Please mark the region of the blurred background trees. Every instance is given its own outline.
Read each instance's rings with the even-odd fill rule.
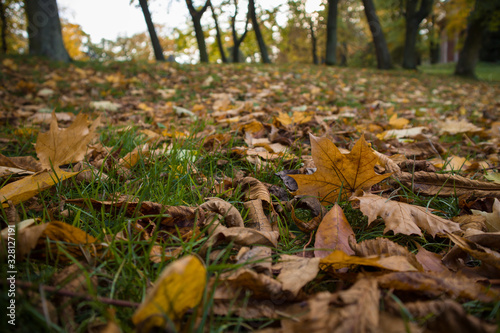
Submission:
[[[57,8],[57,0],[0,0],[0,54],[41,54],[53,59],[66,61],[73,60],[165,60],[184,62],[227,62],[233,59],[244,62],[307,63],[363,67],[376,66],[382,69],[397,67],[416,69],[420,64],[456,62],[456,75],[474,76],[474,65],[479,61],[500,62],[500,0],[281,0],[272,2],[261,0],[129,0],[130,5],[142,11],[145,19],[144,32],[128,36],[119,36],[112,40],[93,40],[78,23],[59,19],[57,12],[47,15],[47,8]],[[174,1],[185,5],[185,24],[174,28],[166,28],[154,20],[156,12],[149,10],[148,4],[162,1],[166,3]],[[33,17],[45,14],[48,27],[44,30]],[[37,29],[37,34],[30,34],[30,29]],[[112,16],[107,24],[112,24]]]

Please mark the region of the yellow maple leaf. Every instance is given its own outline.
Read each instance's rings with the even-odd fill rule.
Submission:
[[[374,167],[378,161],[378,157],[368,145],[363,136],[358,140],[349,154],[342,154],[332,141],[324,137],[320,138],[310,134],[310,138],[312,147],[312,157],[317,168],[316,172],[310,175],[290,175],[298,184],[298,189],[293,195],[306,195],[317,196],[323,204],[328,204],[336,202],[339,196],[339,193],[342,189],[342,198],[347,198],[358,189],[367,188],[381,181],[390,176],[390,174],[381,175],[374,172]]]
[[[36,151],[43,168],[48,169],[70,163],[77,162],[83,160],[87,150],[87,144],[96,136],[96,129],[99,124],[99,117],[94,121],[89,128],[87,122],[87,115],[79,114],[74,121],[68,128],[64,129],[59,128],[55,113],[53,112],[49,131],[44,133],[40,133],[37,139],[36,146]]]
[[[190,255],[173,262],[165,268],[155,283],[154,287],[148,294],[146,298],[133,315],[132,320],[135,325],[139,325],[142,331],[150,331],[150,328],[157,326],[164,326],[170,319],[174,324],[179,325],[184,314],[187,310],[196,306],[201,300],[206,283],[206,270],[201,260],[197,256]]]

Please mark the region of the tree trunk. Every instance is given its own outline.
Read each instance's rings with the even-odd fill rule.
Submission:
[[[420,7],[417,12],[417,5],[419,0],[407,0],[406,7],[406,12],[405,16],[406,20],[406,27],[405,42],[403,56],[403,68],[410,69],[417,69],[417,63],[416,44],[419,31],[419,26],[423,19],[429,15],[432,9],[433,4],[433,0],[421,0],[420,3]]]
[[[186,0],[187,5],[193,22],[195,33],[196,38],[200,54],[200,62],[204,63],[208,63],[209,61],[203,30],[201,23],[201,18],[204,13],[207,9],[210,4],[210,0],[207,0],[204,6],[198,11],[193,6],[192,0]]]
[[[485,27],[484,22],[484,17],[480,14],[481,10],[481,6],[480,2],[485,0],[476,0],[474,8],[470,15],[467,30],[465,41],[462,49],[459,54],[459,58],[455,70],[455,75],[472,78],[476,78],[475,72],[475,68],[478,58],[481,45],[483,32]]]
[[[223,63],[227,63],[228,61],[224,50],[224,46],[222,42],[222,39],[220,29],[218,23],[218,19],[213,7],[211,3],[210,3],[209,7],[210,6],[213,18],[215,23],[216,33],[216,39],[218,47],[221,57],[221,59]]]
[[[6,38],[7,30],[7,22],[5,13],[7,4],[4,7],[3,0],[0,0],[0,21],[1,27],[0,25],[1,35],[1,50],[3,54],[6,54],[8,49],[7,46]]]
[[[265,63],[271,63],[268,53],[266,45],[262,35],[260,29],[256,16],[255,7],[255,1],[253,0],[249,0],[248,7],[248,11],[251,19],[254,32],[258,43],[262,58],[262,62]]]
[[[325,61],[326,65],[335,65],[336,63],[337,26],[338,0],[328,0],[328,6],[327,29],[327,35],[326,50]]]
[[[25,0],[25,6],[28,25],[29,51],[29,55],[45,56],[52,60],[58,61],[69,62],[71,59],[64,45],[62,36],[61,27],[56,0]]]
[[[387,45],[376,11],[373,0],[363,0],[363,3],[366,17],[369,24],[372,35],[376,53],[377,63],[377,67],[380,69],[392,69],[392,64],[390,54]]]
[[[318,66],[319,62],[317,54],[317,38],[315,32],[312,17],[310,20],[310,28],[312,47],[312,51],[313,63]]]
[[[148,6],[147,0],[139,0],[140,5],[142,9],[149,33],[151,40],[156,60],[159,61],[165,61],[162,48],[158,39],[153,22],[151,16]]]
[[[241,59],[240,58],[240,53],[239,48],[246,36],[248,31],[248,25],[249,19],[247,13],[247,18],[244,32],[241,37],[238,38],[236,28],[236,19],[238,12],[238,1],[234,0],[235,7],[235,11],[234,16],[231,17],[232,38],[233,38],[232,61],[234,63],[239,63]]]

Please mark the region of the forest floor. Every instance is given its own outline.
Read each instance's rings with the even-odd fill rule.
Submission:
[[[0,58],[0,192],[2,231],[2,302],[10,306],[1,326],[21,332],[119,332],[140,331],[225,332],[251,331],[270,332],[496,332],[500,319],[500,83],[407,71],[387,71],[302,65],[188,65],[130,62],[57,64],[34,58]]]

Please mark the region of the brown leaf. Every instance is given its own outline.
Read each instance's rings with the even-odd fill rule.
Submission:
[[[182,317],[187,310],[193,308],[201,301],[206,284],[206,269],[202,261],[196,256],[190,255],[177,260],[168,265],[162,272],[156,281],[153,289],[149,291],[145,299],[133,315],[132,320],[139,332],[149,332],[154,326],[166,327],[170,319],[173,322],[178,330],[182,321]]]
[[[45,170],[35,174],[23,178],[19,180],[6,185],[0,188],[0,202],[11,200],[14,205],[27,200],[44,190],[49,188],[58,183],[69,178],[76,176],[80,172],[66,172],[56,167],[54,170]]]
[[[364,215],[368,216],[368,225],[372,222],[379,216],[384,219],[386,226],[384,233],[392,230],[395,234],[400,233],[409,235],[413,234],[422,235],[420,228],[424,229],[434,237],[438,233],[443,234],[446,232],[451,232],[460,230],[458,223],[447,220],[431,213],[427,208],[389,200],[379,196],[371,194],[365,194],[361,197],[352,198],[360,201],[360,209]]]
[[[412,253],[406,248],[386,238],[378,238],[361,241],[363,242],[357,244],[352,241],[348,243],[356,256],[367,257],[373,256],[386,257],[397,256],[401,256],[405,257],[412,266],[416,268],[420,271],[424,269],[418,261],[414,254]]]
[[[416,254],[416,258],[426,272],[445,272],[449,270],[446,267],[442,262],[442,256],[436,253],[427,250],[418,244],[417,243],[418,253]]]
[[[216,213],[224,217],[225,222],[227,226],[232,227],[244,227],[244,222],[240,214],[236,208],[228,202],[219,198],[211,197],[213,198],[208,198],[208,200],[200,206],[200,208],[209,211]]]
[[[339,250],[335,250],[325,258],[321,258],[320,264],[320,268],[325,270],[328,269],[339,269],[344,267],[348,267],[360,265],[376,267],[388,270],[397,271],[417,271],[417,269],[408,262],[408,259],[402,256],[380,257],[361,258],[363,257],[350,256]]]
[[[272,231],[272,227],[264,211],[262,204],[262,200],[257,199],[255,200],[251,200],[244,203],[244,207],[248,210],[248,217],[249,221],[247,221],[247,227],[255,229],[261,231],[266,231],[264,232]]]
[[[36,148],[37,155],[41,162],[43,168],[49,169],[58,166],[83,160],[87,150],[87,144],[96,136],[96,129],[100,122],[100,118],[94,120],[89,129],[87,121],[87,115],[80,113],[70,127],[63,129],[58,128],[57,119],[53,111],[53,116],[49,131],[45,133],[40,133],[37,139]]]
[[[358,189],[367,188],[385,179],[390,176],[389,174],[383,175],[375,174],[374,167],[378,161],[378,157],[373,152],[366,142],[363,136],[358,140],[352,150],[349,154],[342,154],[335,144],[325,137],[320,138],[316,137],[311,134],[310,137],[312,149],[312,156],[318,171],[310,175],[289,175],[298,182],[299,189],[293,194],[316,196],[325,204],[335,203],[339,198],[339,193],[342,189],[342,197],[346,198]]]
[[[350,247],[348,243],[349,237],[355,237],[355,234],[345,216],[341,207],[336,203],[324,217],[320,224],[316,233],[314,248],[318,249],[314,251],[315,257],[322,258],[327,256],[332,251],[318,250],[321,249],[341,250],[349,255],[353,255],[354,251]]]
[[[54,221],[37,225],[29,224],[25,227],[22,225],[18,228],[17,235],[17,259],[19,260],[29,254],[31,258],[44,258],[47,256],[50,261],[68,262],[72,261],[64,253],[59,251],[60,246],[74,257],[83,259],[101,255],[102,246],[98,244],[97,239],[78,228],[72,226],[66,223]],[[2,239],[5,244],[6,241],[6,234],[2,233]]]
[[[245,295],[246,290],[251,292],[251,297],[257,299],[268,299],[273,298],[278,299],[282,297],[282,287],[280,282],[264,274],[260,274],[248,268],[243,267],[236,270],[221,274],[219,278],[219,284],[214,294],[214,298],[219,300],[224,299],[235,299],[240,295]]]
[[[472,210],[473,214],[485,216],[486,220],[485,222],[489,232],[496,232],[500,231],[500,200],[496,198],[495,198],[492,209],[493,211],[490,213],[480,211],[476,210]]]
[[[459,196],[464,195],[481,197],[488,196],[493,196],[500,197],[500,184],[491,183],[482,181],[472,180],[458,175],[442,174],[421,171],[413,173],[402,172],[395,177],[404,185],[413,190],[413,192],[428,196],[433,196],[437,195],[442,196]]]
[[[452,300],[434,300],[432,301],[405,303],[405,308],[410,312],[412,316],[418,319],[432,317],[426,323],[430,332],[442,332],[465,333],[473,332],[478,333],[489,333],[498,332],[497,330],[498,326],[489,324],[474,316],[467,313],[465,309],[458,303]]]
[[[380,287],[400,291],[404,291],[417,293],[422,296],[437,298],[446,295],[453,298],[459,297],[471,300],[479,300],[482,302],[490,302],[498,299],[500,295],[497,291],[484,286],[462,275],[446,273],[418,272],[391,272],[376,278]]]
[[[276,279],[282,283],[283,292],[293,295],[293,299],[297,296],[301,288],[314,279],[319,271],[319,258],[306,258],[288,255],[282,255],[280,261],[282,264],[281,272]]]
[[[500,270],[500,253],[489,248],[478,244],[468,239],[452,234],[448,234],[448,236],[453,242],[456,245],[473,257],[481,261],[485,264],[490,265],[494,267],[498,270]],[[500,234],[497,234],[496,240],[498,241],[500,238]]]

